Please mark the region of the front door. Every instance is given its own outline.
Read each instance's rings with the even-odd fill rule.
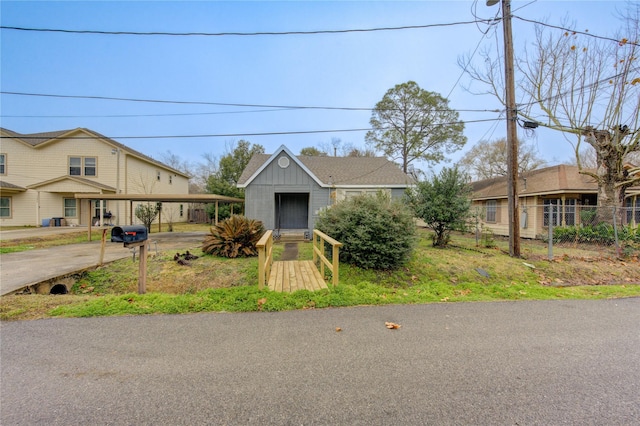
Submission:
[[[276,229],[308,229],[309,193],[275,193],[275,207]]]

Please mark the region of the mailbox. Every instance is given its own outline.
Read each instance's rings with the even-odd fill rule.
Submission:
[[[123,243],[131,242],[146,241],[148,238],[148,232],[146,227],[141,225],[133,225],[131,226],[116,226],[112,228],[111,235],[111,242],[125,242]]]

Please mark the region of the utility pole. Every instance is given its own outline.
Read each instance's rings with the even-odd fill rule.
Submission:
[[[520,257],[520,231],[518,185],[518,149],[516,121],[517,117],[517,109],[515,101],[514,63],[513,56],[513,43],[511,21],[511,0],[501,0],[504,47],[505,81],[505,101],[507,124],[507,183],[509,239],[509,252],[511,257]],[[497,4],[499,0],[486,0],[487,7]]]

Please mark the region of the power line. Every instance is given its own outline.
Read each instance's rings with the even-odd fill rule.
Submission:
[[[176,113],[154,114],[122,114],[100,115],[8,115],[0,114],[0,117],[7,118],[128,118],[151,117],[161,117],[184,116],[216,115],[253,113],[268,112],[294,110],[292,109],[278,108],[276,109],[266,109],[242,111],[203,112],[193,113]]]
[[[277,36],[302,35],[338,34],[407,30],[454,26],[460,25],[477,24],[478,20],[471,21],[462,21],[447,23],[416,25],[399,26],[395,27],[381,27],[357,29],[323,30],[299,31],[259,32],[219,32],[215,33],[203,32],[149,32],[127,31],[78,30],[49,28],[42,28],[7,26],[0,26],[1,29],[20,31],[61,33],[74,34],[118,35],[145,36],[200,36],[213,37],[236,36]]]
[[[295,131],[265,132],[243,133],[211,134],[187,135],[154,135],[132,136],[107,136],[111,139],[178,139],[232,137],[270,136],[281,135],[313,134],[326,133],[359,132],[374,130],[371,128],[356,128],[352,129],[313,130]],[[8,139],[23,138],[47,140],[52,140],[59,139],[59,137],[42,136],[25,134],[19,134],[16,136],[0,136],[0,139]],[[455,122],[457,123],[461,122],[465,124],[474,123],[488,122],[502,119],[488,119],[461,121]],[[77,136],[78,139],[93,139],[96,137],[90,136]],[[449,125],[454,123],[438,123],[437,126]]]
[[[526,22],[544,26],[565,31],[572,33],[579,34],[599,39],[620,43],[621,40],[609,37],[596,35],[588,32],[589,31],[577,31],[577,30],[555,25],[550,24],[534,20],[523,18],[512,14],[512,17],[520,20]],[[627,40],[626,43],[632,45],[639,46],[640,44],[636,41]]]
[[[133,102],[190,105],[229,106],[233,107],[254,108],[267,108],[266,110],[250,111],[240,111],[245,113],[287,110],[328,110],[351,111],[372,111],[376,108],[325,106],[283,105],[249,104],[237,103],[227,103],[203,101],[187,101],[132,98],[109,97],[103,96],[50,94],[22,92],[4,91],[0,91],[0,94],[24,96],[60,98],[83,99],[119,101]],[[208,113],[161,114],[138,115],[140,114],[131,115],[132,117],[143,116],[187,115],[223,114],[226,113],[239,113],[237,112],[212,112]],[[46,117],[53,118],[57,117],[66,118],[75,118],[84,116],[29,116],[36,118],[42,118]],[[488,110],[456,110],[462,112],[495,112],[495,110]],[[115,115],[112,117],[125,117],[128,115]],[[11,116],[1,115],[4,117],[25,117],[23,116]],[[95,116],[98,117],[106,117],[104,116]]]

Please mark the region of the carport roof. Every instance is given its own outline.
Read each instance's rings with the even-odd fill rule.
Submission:
[[[149,201],[156,202],[178,202],[201,203],[212,203],[218,201],[229,203],[244,203],[244,199],[214,194],[97,194],[77,193],[74,195],[76,199],[107,200]]]

